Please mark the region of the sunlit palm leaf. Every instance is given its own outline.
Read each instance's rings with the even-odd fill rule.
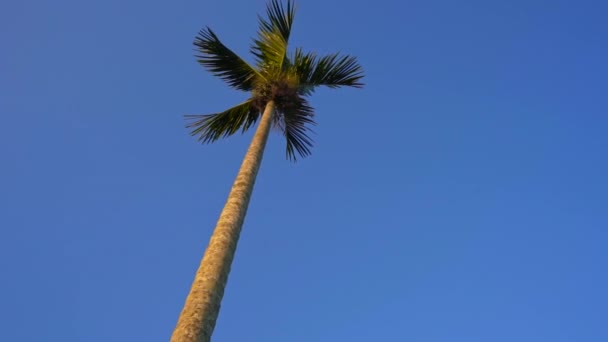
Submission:
[[[234,134],[240,129],[244,132],[252,126],[257,120],[259,116],[259,110],[253,106],[251,100],[245,102],[220,113],[203,115],[186,115],[186,120],[192,121],[185,127],[194,129],[189,133],[193,136],[198,136],[198,140],[204,143],[209,143]]]
[[[255,39],[251,51],[257,58],[259,68],[267,73],[274,73],[279,71],[284,68],[284,62],[286,58],[288,42],[295,13],[295,8],[291,1],[287,2],[286,8],[277,0],[272,0],[267,8],[267,19],[259,16],[259,34],[257,39]]]
[[[295,14],[295,7],[292,1],[288,1],[285,9],[280,0],[271,0],[270,4],[267,7],[267,13],[268,21],[260,17],[261,30],[267,32],[273,32],[277,30],[286,42],[289,40],[291,30]]]
[[[319,58],[313,53],[305,53],[300,49],[296,49],[293,58],[293,66],[300,79],[300,92],[309,95],[317,86],[326,86],[331,88],[335,88],[343,86],[361,87],[364,85],[360,81],[363,77],[363,70],[355,58],[347,55],[341,56],[336,53]]]
[[[252,91],[256,77],[261,77],[256,70],[223,44],[216,35],[209,27],[200,31],[195,39],[194,44],[197,48],[200,54],[196,55],[198,62],[211,72],[225,81],[231,86],[237,89],[245,91]]]
[[[287,48],[287,44],[284,42],[282,37],[275,33],[260,33],[260,38],[253,41],[255,45],[251,52],[256,56],[258,67],[261,73],[268,78],[272,78],[277,76],[283,68]]]

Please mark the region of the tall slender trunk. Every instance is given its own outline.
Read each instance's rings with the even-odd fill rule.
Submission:
[[[226,203],[223,209],[197,272],[190,291],[171,338],[171,342],[209,342],[215,325],[239,237],[253,189],[257,173],[261,163],[274,114],[274,105],[272,101],[267,104],[255,134],[245,156]]]

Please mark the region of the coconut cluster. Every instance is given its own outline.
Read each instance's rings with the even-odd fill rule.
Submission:
[[[266,104],[272,100],[275,104],[277,112],[282,113],[289,113],[301,108],[304,100],[298,92],[297,85],[288,80],[282,79],[281,80],[265,83],[257,87],[256,88],[253,93],[253,104],[260,112],[264,111]]]

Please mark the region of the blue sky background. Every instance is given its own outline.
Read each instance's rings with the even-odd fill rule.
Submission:
[[[357,55],[366,72],[366,89],[322,90],[311,99],[317,110],[316,146],[311,157],[293,165],[285,160],[282,136],[272,134],[256,186],[216,330],[214,341],[307,341],[533,342],[608,341],[608,180],[608,95],[608,30],[606,1],[462,1],[432,0],[367,2],[300,0],[291,44],[324,53],[336,51]],[[252,133],[202,147],[186,134],[181,114],[217,112],[246,98],[206,72],[193,59],[192,39],[200,28],[209,24],[227,45],[244,56],[257,27],[256,14],[263,12],[265,1],[60,1],[22,0],[0,4],[0,228],[0,334],[5,341],[168,341],[206,244]]]

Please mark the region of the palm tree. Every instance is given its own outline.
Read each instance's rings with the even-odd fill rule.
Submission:
[[[311,153],[312,141],[308,134],[313,121],[314,111],[306,99],[319,86],[334,88],[343,86],[362,87],[363,71],[354,57],[332,54],[320,57],[313,53],[306,53],[299,48],[289,55],[287,47],[295,12],[294,2],[288,0],[285,7],[277,0],[271,0],[267,7],[267,18],[260,17],[258,35],[250,48],[256,62],[253,67],[224,45],[210,28],[201,29],[194,42],[198,53],[198,62],[209,71],[225,81],[232,87],[251,94],[246,101],[222,112],[209,115],[187,115],[192,135],[205,144],[234,134],[240,130],[244,132],[260,121],[211,238],[172,336],[171,342],[209,342],[215,325],[228,276],[258,170],[260,166],[271,126],[278,127],[286,138],[286,157],[294,162],[298,156],[305,157]]]

